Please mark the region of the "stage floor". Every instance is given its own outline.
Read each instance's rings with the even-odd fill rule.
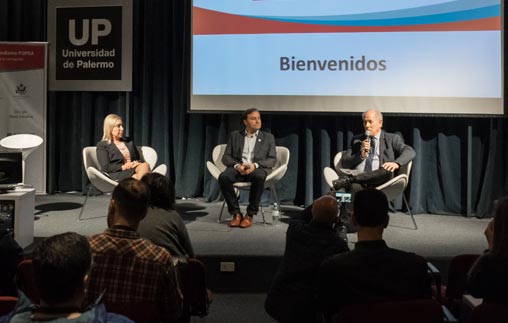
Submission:
[[[271,225],[272,217],[270,208],[266,208],[265,215],[268,224],[263,224],[261,214],[256,217],[254,225],[249,229],[231,228],[227,225],[230,216],[224,211],[221,223],[217,223],[223,202],[206,203],[201,199],[177,200],[177,208],[186,223],[196,254],[202,256],[282,256],[284,249],[287,223],[290,216],[302,209],[294,206],[282,206],[283,215],[279,224]],[[411,217],[402,213],[392,213],[389,227],[385,230],[385,240],[392,247],[414,252],[428,258],[450,258],[456,255],[466,253],[482,253],[486,246],[483,231],[489,220],[485,219],[468,218],[460,216],[422,214],[414,215],[419,228],[414,231]],[[68,231],[74,231],[87,236],[101,232],[106,228],[106,214],[110,197],[106,195],[90,197],[85,208],[82,221],[76,221],[85,196],[70,194],[36,195],[36,219],[34,229],[34,235],[37,239]],[[350,247],[354,247],[356,234],[349,234]]]

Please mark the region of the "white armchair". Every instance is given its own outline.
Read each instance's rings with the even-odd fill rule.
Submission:
[[[275,188],[275,184],[284,176],[287,170],[289,161],[290,153],[288,148],[281,146],[276,146],[277,160],[272,172],[266,177],[265,184],[265,189],[270,189],[274,196],[278,211],[280,212],[280,201]],[[212,152],[212,161],[207,161],[207,167],[211,175],[218,181],[219,175],[227,168],[222,162],[222,157],[226,148],[226,144],[222,144],[215,147]],[[251,183],[249,182],[237,182],[233,184],[238,194],[240,190],[249,190]],[[218,220],[220,223],[225,204],[226,202],[224,200]],[[260,206],[264,224],[265,223],[264,210],[261,204]]]
[[[393,178],[386,182],[376,187],[376,189],[383,191],[386,195],[388,200],[392,201],[401,195],[403,202],[406,207],[414,225],[414,230],[418,229],[417,225],[406,198],[404,192],[408,184],[412,163],[412,161],[407,164],[400,167]],[[334,168],[328,167],[324,167],[324,177],[326,182],[331,189],[333,189],[333,181],[339,178],[339,174],[341,167],[341,161],[343,154],[347,153],[347,151],[337,152],[333,162]]]
[[[85,170],[91,185],[90,185],[82,207],[78,217],[78,221],[82,220],[82,216],[86,203],[91,192],[92,186],[103,193],[111,193],[118,184],[118,182],[112,179],[105,173],[101,171],[100,165],[97,159],[96,150],[96,146],[89,146],[84,148],[83,149],[83,162]],[[164,164],[155,167],[157,160],[157,154],[155,150],[148,146],[138,147],[140,154],[146,162],[150,165],[150,169],[154,172],[164,175],[167,173],[167,166]]]

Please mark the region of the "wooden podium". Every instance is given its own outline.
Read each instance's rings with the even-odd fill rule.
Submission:
[[[13,222],[14,230],[14,238],[21,247],[25,248],[34,242],[34,233],[35,189],[19,189],[0,194],[0,201],[14,201],[14,207]]]

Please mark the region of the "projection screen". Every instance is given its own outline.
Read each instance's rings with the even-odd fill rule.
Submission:
[[[320,1],[300,0],[193,0],[192,10],[190,111],[235,111],[253,107],[266,111],[319,112],[356,112],[375,107],[383,112],[406,113],[459,114],[503,114],[504,71],[503,52],[503,6],[500,0],[460,0],[456,1],[422,0],[324,0]]]

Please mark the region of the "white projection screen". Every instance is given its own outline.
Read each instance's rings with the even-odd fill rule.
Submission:
[[[238,111],[253,107],[266,111],[309,112],[357,112],[376,107],[384,112],[403,113],[489,115],[503,114],[504,80],[504,16],[504,3],[500,0],[461,0],[455,1],[433,0],[324,0],[320,1],[300,0],[193,0],[192,11],[190,111]]]

